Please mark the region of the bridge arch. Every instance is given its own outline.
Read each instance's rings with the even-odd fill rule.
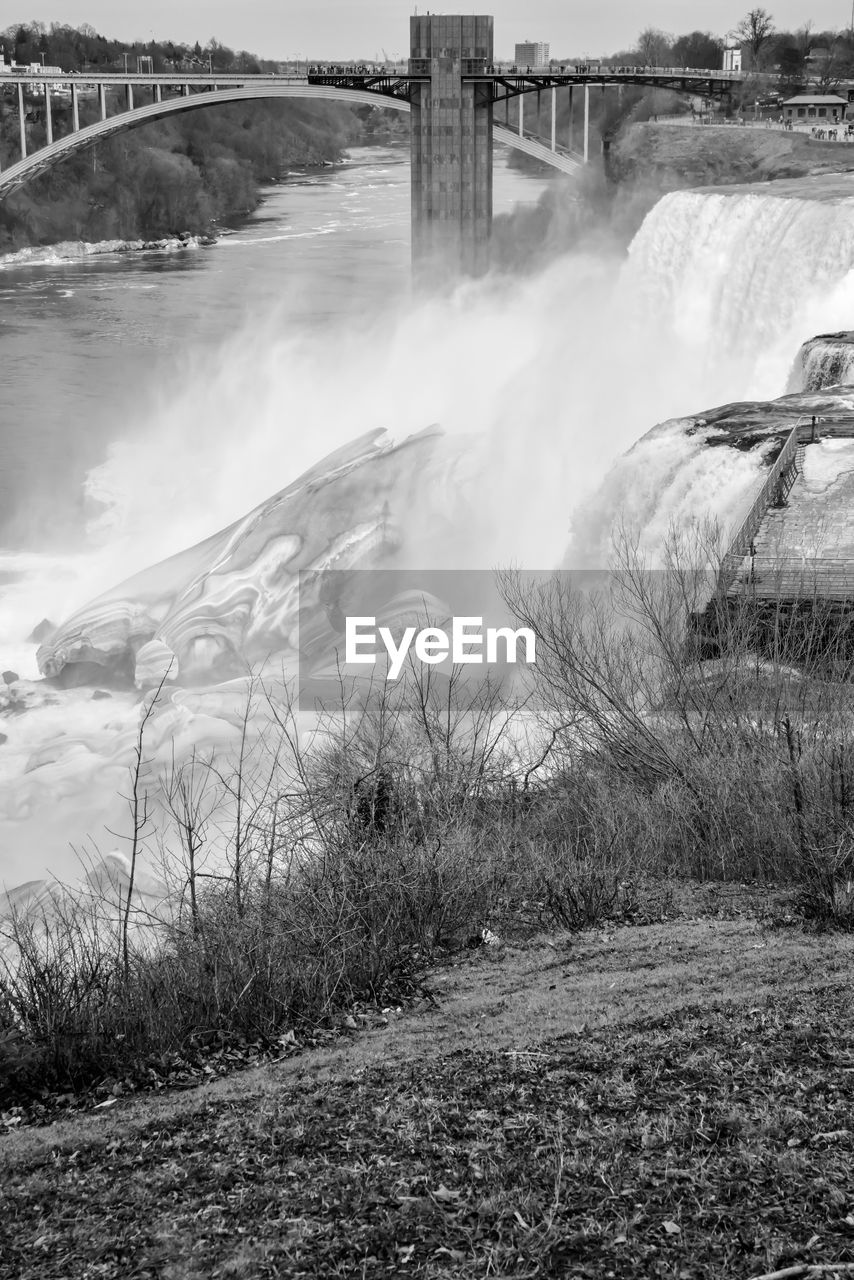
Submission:
[[[237,102],[281,98],[321,99],[386,107],[406,112],[410,112],[410,103],[401,98],[369,91],[332,85],[248,83],[241,86],[195,93],[144,105],[97,122],[64,136],[10,166],[0,174],[0,200],[71,155],[102,139],[177,113]],[[555,151],[532,139],[520,136],[504,126],[495,124],[493,130],[494,141],[526,153],[567,174],[576,173],[581,167],[580,162],[566,153]]]

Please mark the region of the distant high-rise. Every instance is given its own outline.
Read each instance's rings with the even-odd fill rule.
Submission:
[[[515,44],[515,56],[514,60],[516,65],[535,68],[544,68],[548,66],[550,54],[550,46],[548,42],[526,42]]]

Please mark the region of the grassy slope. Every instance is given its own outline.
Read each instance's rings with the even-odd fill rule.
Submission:
[[[854,1258],[851,1113],[854,1100],[854,1043],[849,986],[854,939],[764,930],[750,917],[736,915],[553,938],[481,952],[432,975],[435,1001],[342,1044],[178,1095],[118,1102],[112,1110],[0,1138],[4,1186],[0,1238],[2,1276],[549,1276],[752,1276],[803,1257],[821,1261]]]
[[[612,152],[615,175],[622,180],[630,178],[652,181],[668,190],[699,185],[725,185],[854,170],[854,145],[817,142],[805,136],[761,129],[729,127],[694,127],[645,123],[633,125],[620,136]]]

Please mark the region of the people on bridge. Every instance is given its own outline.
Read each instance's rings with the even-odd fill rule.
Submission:
[[[311,64],[308,69],[308,75],[372,75],[381,74],[383,68],[362,64],[343,65],[339,64]]]

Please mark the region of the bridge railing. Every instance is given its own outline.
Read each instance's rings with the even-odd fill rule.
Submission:
[[[634,66],[621,64],[615,65],[599,62],[576,64],[571,63],[553,64],[548,67],[528,67],[502,62],[489,63],[493,74],[526,76],[571,75],[600,75],[633,77],[642,76],[652,76],[676,78],[729,80],[739,82],[745,78],[745,73],[711,68]]]
[[[304,71],[276,73],[240,73],[232,71],[166,71],[159,73],[143,73],[131,71],[15,71],[0,75],[0,89],[14,85],[87,84],[124,85],[130,84],[225,85],[267,81],[273,83],[304,81],[311,76],[367,76],[423,77],[429,73],[429,65],[422,60],[410,60],[393,63],[378,64],[308,63]],[[601,63],[572,64],[566,63],[528,69],[517,64],[499,61],[490,63],[481,59],[468,61],[464,74],[474,76],[517,76],[525,78],[553,77],[558,75],[594,77],[599,75],[615,78],[657,77],[661,78],[742,81],[745,73],[709,68],[685,68],[618,65],[614,66]]]
[[[781,118],[751,119],[740,118],[728,119],[707,112],[698,114],[658,115],[648,123],[704,128],[710,127],[735,129],[742,128],[765,131],[782,132],[788,134],[798,134],[812,140],[836,143],[854,143],[854,121],[846,119],[836,120],[824,118],[807,121],[793,120],[789,122]]]

